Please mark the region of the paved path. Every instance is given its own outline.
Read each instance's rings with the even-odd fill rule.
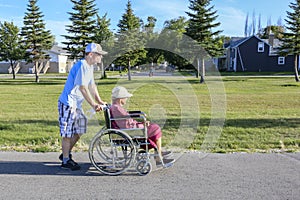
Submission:
[[[210,199],[214,200],[219,199],[246,199],[281,200],[285,199],[294,200],[300,200],[300,153],[282,154],[248,154],[244,153],[228,154],[209,154],[194,152],[179,154],[178,152],[174,155],[178,160],[172,168],[160,170],[156,169],[146,176],[139,176],[134,172],[130,172],[117,176],[107,176],[97,172],[91,165],[86,152],[73,154],[74,159],[81,164],[82,170],[73,172],[71,171],[60,169],[60,164],[57,159],[58,153],[32,153],[0,152],[0,199],[122,199]]]

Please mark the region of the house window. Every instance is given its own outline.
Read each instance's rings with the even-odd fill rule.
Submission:
[[[284,65],[285,63],[285,57],[278,57],[278,65]]]
[[[264,42],[258,42],[258,52],[264,52]]]

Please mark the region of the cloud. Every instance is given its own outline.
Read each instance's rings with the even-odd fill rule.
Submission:
[[[7,4],[0,4],[0,8],[17,8],[15,6]]]
[[[237,36],[243,36],[244,34],[244,29],[246,17],[247,14],[240,10],[232,7],[221,7],[223,8],[219,8],[217,13],[218,17],[217,21],[221,22],[221,24],[219,28],[223,30],[222,35]]]

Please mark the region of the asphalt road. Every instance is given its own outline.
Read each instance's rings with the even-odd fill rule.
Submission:
[[[148,176],[140,176],[133,170],[117,176],[109,176],[101,174],[91,166],[86,152],[72,154],[74,158],[83,168],[79,171],[61,170],[57,153],[32,153],[0,152],[0,199],[105,199],[225,199],[280,200],[286,199],[293,200],[300,200],[300,153],[248,154],[244,153],[226,154],[210,154],[195,152],[173,154],[177,160],[173,167],[166,169],[154,169]]]

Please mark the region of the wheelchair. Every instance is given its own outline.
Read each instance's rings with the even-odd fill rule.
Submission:
[[[110,105],[106,105],[103,109],[104,113],[105,125],[93,138],[89,147],[89,158],[93,166],[99,171],[107,175],[119,175],[133,168],[137,171],[139,175],[148,175],[152,170],[152,165],[149,159],[154,156],[158,156],[164,168],[170,167],[173,164],[164,164],[162,157],[158,154],[155,146],[154,149],[154,153],[149,152],[149,147],[150,143],[147,134],[146,117],[145,113],[138,111],[130,111],[128,116],[113,118],[110,112]],[[114,123],[118,120],[125,120],[129,118],[134,118],[143,122],[145,128],[118,129],[112,128]],[[143,133],[136,136],[132,136],[126,132],[141,132]]]

